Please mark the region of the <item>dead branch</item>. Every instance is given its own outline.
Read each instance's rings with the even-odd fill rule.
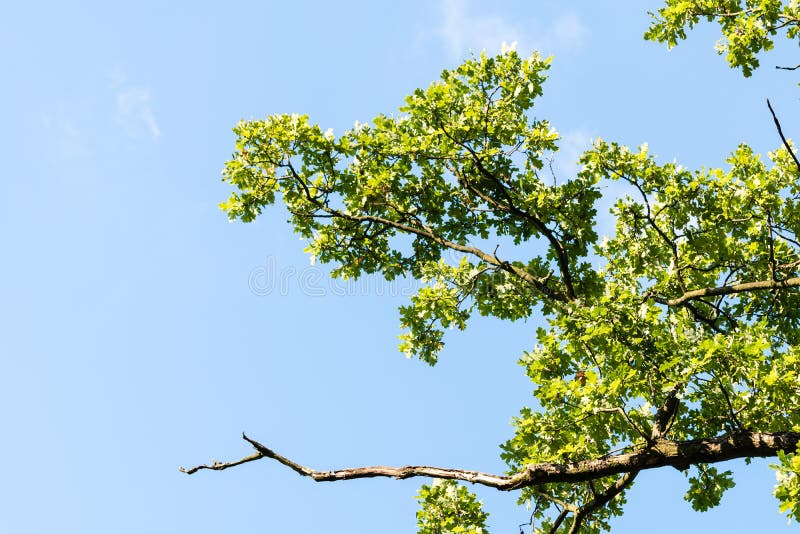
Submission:
[[[328,471],[318,471],[301,465],[279,454],[243,434],[243,438],[255,448],[255,453],[236,461],[223,463],[215,461],[211,464],[179,469],[184,473],[191,474],[203,469],[222,470],[263,458],[272,458],[303,476],[307,476],[318,482],[327,482],[379,477],[402,479],[417,477],[427,477],[458,480],[479,484],[505,491],[558,482],[583,482],[609,476],[636,472],[640,470],[671,466],[681,470],[698,463],[714,463],[739,458],[777,456],[778,451],[794,452],[800,442],[800,432],[763,433],[743,431],[718,437],[681,441],[659,439],[637,451],[594,459],[562,464],[548,462],[529,465],[524,470],[512,475],[495,475],[477,471],[429,466],[408,466],[400,467],[378,466],[351,468]]]

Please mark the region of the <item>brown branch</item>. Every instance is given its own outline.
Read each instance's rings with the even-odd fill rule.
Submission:
[[[800,277],[795,277],[782,280],[769,280],[736,284],[728,286],[723,286],[699,289],[686,292],[681,296],[674,299],[668,299],[661,297],[653,296],[654,300],[659,303],[670,306],[678,306],[692,300],[704,297],[726,295],[746,292],[776,289],[783,289],[793,287],[800,287]]]
[[[416,224],[412,222],[397,221],[378,216],[365,214],[356,215],[331,207],[326,203],[311,195],[309,188],[303,179],[290,162],[285,165],[293,179],[300,184],[308,201],[327,216],[357,223],[377,223],[410,234],[419,236],[434,242],[446,248],[472,255],[491,265],[504,269],[537,288],[542,293],[553,300],[562,301],[566,299],[563,295],[554,291],[543,281],[524,270],[505,261],[501,261],[474,246],[460,244],[451,241],[434,232],[433,229],[417,220]],[[312,217],[319,216],[313,213]]]
[[[776,280],[776,267],[774,245],[774,232],[771,214],[768,210],[767,212],[768,241],[769,243],[769,263],[771,278],[772,280]]]
[[[554,504],[568,512],[578,512],[579,507],[552,496],[546,493],[538,491],[535,491],[535,496],[542,498]]]
[[[201,465],[188,469],[181,467],[180,471],[188,474],[192,474],[202,469],[221,470],[264,458],[272,458],[296,471],[299,474],[305,476],[313,476],[315,471],[306,467],[302,466],[275,452],[256,441],[251,439],[243,432],[241,437],[253,446],[257,451],[253,454],[237,461],[224,463],[215,461],[209,465]]]
[[[728,407],[731,417],[732,421],[735,425],[738,430],[744,430],[744,427],[737,417],[737,413],[733,406],[732,402],[728,393],[722,381],[719,377],[712,373],[712,375],[715,379],[724,398]]]
[[[556,518],[550,528],[549,533],[552,534],[556,533],[558,529],[561,525],[568,514],[570,510],[563,509]]]
[[[785,147],[792,157],[799,171],[800,169],[800,162],[791,147],[783,133],[781,126],[777,117],[770,103],[769,99],[767,99],[767,104],[772,116],[778,132],[782,140]]]
[[[318,482],[328,482],[379,477],[392,477],[398,479],[425,477],[466,481],[506,491],[545,484],[583,482],[609,476],[668,466],[683,470],[695,463],[714,463],[743,457],[774,457],[780,451],[795,451],[800,441],[800,432],[759,433],[742,431],[719,437],[698,439],[685,441],[657,440],[651,445],[634,452],[564,464],[546,462],[530,465],[514,475],[495,475],[477,471],[429,466],[408,466],[400,467],[378,466],[351,468],[328,471],[318,471],[301,465],[273,451],[267,447],[243,434],[243,438],[256,449],[256,453],[236,461],[225,463],[216,462],[187,469],[181,468],[182,473],[192,474],[202,469],[222,470],[262,458],[272,458],[303,476],[307,476]]]
[[[622,407],[619,406],[611,408],[598,408],[594,410],[597,413],[617,413],[621,415],[632,429],[634,430],[642,437],[646,440],[650,440],[652,438],[648,434],[632,421],[627,413]]]
[[[647,212],[646,219],[649,224],[662,239],[671,250],[676,269],[676,276],[682,290],[686,289],[682,274],[682,269],[679,268],[680,263],[679,250],[674,238],[670,239],[663,230],[658,225],[655,220],[658,216],[668,205],[665,205],[654,217],[652,213],[650,204],[647,195],[638,180],[629,177],[620,173],[614,169],[610,170],[635,187],[639,192],[643,200]]]
[[[701,322],[717,333],[726,334],[726,332],[716,324],[716,319],[711,318],[707,317],[699,310],[695,307],[689,302],[684,302],[684,307],[691,313],[695,320]],[[699,301],[704,302],[702,299],[698,299]]]
[[[709,11],[695,10],[693,9],[689,10],[689,13],[693,13],[700,16],[711,17],[729,18],[733,18],[759,11],[757,8],[748,8],[738,11],[734,12],[726,11]]]
[[[573,522],[568,534],[577,534],[583,522],[591,513],[604,506],[628,487],[629,487],[638,474],[639,470],[626,473],[621,477],[609,488],[581,507],[574,515]]]
[[[711,318],[714,322],[721,317],[725,318],[730,326],[730,330],[736,330],[738,327],[737,321],[722,307],[722,303],[723,297],[714,302],[709,301],[698,297],[697,301],[711,308],[715,311],[715,316]],[[722,333],[721,329],[716,329]],[[727,283],[726,279],[725,283]]]
[[[800,260],[796,260],[796,261],[789,263],[776,266],[778,270],[785,271],[789,271],[793,270],[799,266],[800,266]]]
[[[456,139],[445,129],[444,125],[440,123],[439,127],[445,135],[455,144],[466,150],[470,155],[474,164],[482,176],[496,185],[501,194],[506,198],[506,204],[500,202],[480,192],[477,188],[470,184],[465,175],[460,174],[469,190],[476,194],[489,204],[495,206],[500,210],[518,216],[531,223],[534,228],[549,241],[554,251],[565,288],[568,300],[574,300],[576,296],[573,285],[572,274],[569,267],[569,259],[563,244],[538,216],[527,210],[521,209],[514,203],[514,199],[500,178],[485,167],[481,158],[467,143]]]
[[[663,438],[668,431],[680,405],[680,394],[684,386],[680,384],[671,389],[663,403],[657,411],[654,418],[650,440],[652,444]]]

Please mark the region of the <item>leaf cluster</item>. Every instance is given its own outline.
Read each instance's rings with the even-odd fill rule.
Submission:
[[[645,35],[645,39],[666,43],[669,48],[676,46],[679,41],[686,39],[686,30],[691,29],[703,19],[709,22],[716,21],[720,27],[723,36],[714,47],[719,55],[724,54],[731,67],[741,69],[745,77],[749,77],[760,64],[757,54],[773,49],[775,36],[782,31],[789,40],[796,39],[800,30],[800,2],[793,0],[786,2],[779,0],[666,0],[665,5],[655,13],[650,13],[654,20]]]
[[[470,492],[466,487],[451,480],[436,480],[430,485],[423,485],[417,496],[420,506],[417,516],[419,534],[488,534],[486,527],[487,513],[483,511],[481,503],[474,493]]]

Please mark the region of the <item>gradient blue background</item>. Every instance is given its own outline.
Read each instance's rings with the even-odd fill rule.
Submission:
[[[501,472],[498,444],[511,436],[510,418],[530,400],[530,386],[515,361],[533,342],[537,320],[511,325],[477,318],[466,333],[452,334],[436,369],[402,357],[397,350],[398,306],[408,300],[408,286],[388,287],[376,278],[346,288],[309,263],[279,208],[251,225],[229,224],[216,206],[230,191],[219,179],[221,166],[234,147],[231,127],[240,119],[299,111],[338,133],[381,112],[393,113],[408,92],[437,78],[442,68],[455,66],[473,50],[499,51],[501,41],[516,41],[522,54],[538,47],[555,59],[535,116],[549,119],[565,137],[556,172],[574,174],[577,155],[597,135],[634,146],[646,141],[663,162],[676,159],[688,167],[717,166],[742,140],[765,152],[780,145],[763,99],[770,97],[790,137],[800,128],[798,76],[772,67],[798,63],[797,49],[782,43],[751,79],[744,79],[713,53],[716,31],[705,26],[672,52],[640,38],[657,3],[443,0],[395,2],[231,2],[223,3],[7,2],[0,9],[0,162],[0,459],[0,531],[11,533],[271,532],[406,533],[415,531],[415,492],[423,480],[371,480],[319,485],[267,460],[222,473],[180,474],[177,467],[249,455],[242,431],[305,464],[321,469],[373,464],[425,463]],[[626,516],[614,522],[615,532],[789,532],[771,494],[775,478],[764,460],[747,469],[733,461],[737,485],[714,511],[695,515],[681,497],[688,486],[682,474],[670,469],[643,473],[630,493]],[[509,495],[478,487],[494,533],[514,533],[529,516]]]

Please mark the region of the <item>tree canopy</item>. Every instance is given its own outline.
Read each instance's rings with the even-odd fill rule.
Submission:
[[[244,435],[256,452],[238,461],[198,466],[187,470],[221,469],[269,457],[319,482],[371,477],[433,477],[438,481],[420,490],[419,532],[485,532],[486,513],[459,480],[519,492],[519,501],[532,507],[536,532],[598,532],[609,528],[609,519],[622,513],[626,494],[640,471],[668,466],[685,472],[691,486],[685,497],[700,512],[717,505],[724,491],[734,485],[733,473],[715,465],[734,458],[775,457],[779,483],[775,491],[781,511],[800,519],[800,349],[800,167],[787,140],[764,157],[745,144],[734,147],[724,165],[694,170],[657,160],[644,145],[634,148],[599,138],[580,158],[580,171],[573,177],[557,177],[546,165],[559,146],[559,135],[550,122],[534,115],[551,59],[507,50],[497,56],[475,55],[428,87],[411,93],[395,115],[380,115],[337,136],[301,115],[277,115],[236,125],[236,149],[223,174],[236,191],[221,205],[231,220],[253,221],[268,206],[282,201],[314,261],[333,265],[333,275],[349,279],[376,273],[388,279],[411,276],[424,284],[400,311],[402,353],[436,365],[448,329],[466,329],[473,313],[511,321],[539,318],[538,343],[519,360],[532,385],[534,401],[514,419],[515,435],[501,447],[508,473],[492,474],[458,468],[425,466],[373,466],[322,472],[298,464]],[[721,23],[728,62],[749,76],[779,29],[795,39],[800,12],[796,2],[667,1],[645,36],[674,46],[701,17]],[[614,201],[615,235],[600,238],[596,230],[597,209],[608,182],[617,182],[626,193]]]
[[[719,54],[724,54],[730,66],[741,69],[745,76],[749,76],[761,64],[757,56],[761,52],[773,49],[775,36],[782,33],[790,40],[796,40],[800,31],[800,3],[794,0],[784,2],[778,0],[666,0],[665,6],[652,15],[654,20],[644,38],[665,43],[671,48],[687,37],[686,30],[692,28],[703,19],[717,22],[722,32],[722,37],[717,43],[715,47]],[[799,66],[777,66],[794,71]]]

